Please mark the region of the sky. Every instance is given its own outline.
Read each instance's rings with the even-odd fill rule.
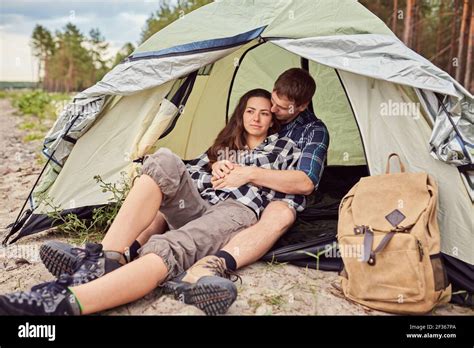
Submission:
[[[68,0],[0,0],[0,81],[38,81],[37,60],[32,55],[30,40],[32,32],[36,24],[41,24],[53,33],[61,29],[69,22],[77,25],[83,34],[88,34],[91,28],[99,28],[102,34],[110,44],[109,55],[113,55],[127,42],[131,42],[136,46],[141,32],[148,17],[158,9],[160,0]]]

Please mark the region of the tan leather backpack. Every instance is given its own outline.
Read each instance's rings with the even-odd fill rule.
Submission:
[[[386,174],[362,178],[343,198],[339,207],[338,238],[339,246],[345,269],[341,273],[341,285],[345,296],[354,301],[375,309],[396,313],[417,314],[429,312],[438,304],[449,302],[451,295],[451,290],[440,254],[440,234],[437,219],[437,204],[438,192],[436,183],[428,173],[406,173],[398,154],[391,154],[387,160]],[[393,155],[399,158],[401,173],[390,173],[390,160]]]

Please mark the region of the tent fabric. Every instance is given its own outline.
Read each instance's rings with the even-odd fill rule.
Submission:
[[[74,146],[74,143],[66,140],[62,137],[66,134],[73,139],[77,139],[89,129],[93,123],[97,115],[103,107],[105,100],[105,96],[101,95],[96,97],[85,100],[79,100],[69,104],[65,108],[61,113],[53,126],[47,134],[44,141],[43,154],[48,158],[52,158],[53,163],[58,164],[58,170],[62,167],[68,154],[69,154]]]
[[[173,57],[126,62],[117,66],[95,85],[75,96],[74,101],[68,105],[59,117],[53,128],[47,135],[44,142],[44,152],[47,157],[52,156],[55,162],[62,166],[74,146],[71,142],[64,140],[62,136],[67,133],[71,137],[76,140],[84,134],[95,121],[102,109],[106,96],[115,95],[126,96],[161,85],[167,82],[186,75],[227,55],[239,47],[190,55],[177,58]],[[78,111],[80,118],[76,119]],[[73,121],[73,127],[69,128]]]
[[[429,141],[433,148],[432,155],[446,163],[451,163],[457,165],[464,165],[474,163],[474,99],[467,96],[461,100],[457,101],[445,96],[443,102],[445,109],[438,102],[433,102],[434,107],[439,108],[435,115],[436,123]],[[433,94],[430,90],[424,95]],[[455,125],[457,131],[453,131],[453,124]],[[435,99],[432,96],[431,100]],[[447,110],[450,114],[448,116]]]
[[[318,118],[322,119],[328,128],[331,139],[328,151],[327,166],[351,166],[366,165],[366,160],[359,130],[352,112],[351,108],[344,90],[341,85],[339,78],[335,70],[327,66],[311,61],[309,64],[309,71],[316,81],[321,81],[318,85],[318,90],[313,100],[314,109]]]
[[[341,36],[361,34],[377,34],[395,36],[386,25],[382,21],[356,0],[340,0],[336,1],[326,0],[295,0],[290,2],[287,6],[267,27],[262,36],[269,38],[290,38],[294,39],[310,37],[330,36],[335,35]]]
[[[100,81],[95,85],[78,94],[75,99],[89,98],[104,95],[130,95],[140,91],[158,86],[164,83],[187,75],[226,56],[240,47],[236,46],[231,48],[223,49],[216,51],[203,52],[191,54],[186,54],[176,57],[170,57],[152,58],[144,60],[131,61],[127,61],[118,65],[111,71]]]
[[[199,155],[209,147],[218,133],[226,125],[226,106],[232,78],[236,68],[240,63],[241,56],[248,50],[258,44],[258,40],[254,40],[223,58],[213,64],[212,73],[208,76],[198,76],[191,94],[180,118],[172,132],[168,135],[157,142],[154,148],[166,147],[185,159],[192,159]]]
[[[158,51],[137,53],[132,53],[125,61],[133,61],[139,59],[157,58],[174,55],[172,56],[199,52],[204,52],[217,49],[220,50],[225,47],[239,46],[243,43],[251,41],[259,37],[265,28],[266,27],[261,27],[248,32],[225,38],[219,38],[195,42],[179,46],[175,46]]]
[[[370,77],[439,93],[450,96],[447,100],[449,110],[457,120],[458,128],[456,133],[441,107],[436,111],[434,132],[429,142],[432,146],[431,152],[434,157],[449,164],[458,165],[472,164],[474,156],[474,110],[473,106],[474,102],[473,96],[448,74],[435,66],[430,62],[407,47],[397,38],[392,36],[373,34],[315,37],[293,40],[274,40],[273,43],[291,52],[324,65]],[[462,134],[462,139],[456,137],[458,132]]]
[[[381,20],[374,15],[356,0],[261,0],[224,0],[213,2],[194,11],[180,18],[154,35],[136,49],[134,54],[138,53],[156,51],[201,41],[230,37],[266,26],[263,37],[274,37],[297,38],[328,35],[341,35],[371,33],[393,35]]]
[[[103,193],[100,187],[95,183],[94,176],[99,174],[105,182],[121,182],[121,172],[129,173],[133,162],[137,144],[136,143],[137,134],[145,133],[156,118],[163,98],[167,95],[173,83],[171,81],[163,85],[137,93],[131,96],[123,97],[117,103],[105,108],[103,117],[99,118],[89,130],[79,139],[59,175],[46,193],[56,206],[60,206],[61,209],[70,209],[85,206],[89,206],[107,203],[111,197],[111,192]],[[43,202],[36,210],[44,213],[50,209]]]
[[[357,35],[311,37],[300,39],[289,39],[275,40],[271,42],[298,55],[331,67],[390,82],[426,89],[460,98],[464,95],[457,88],[448,74],[435,66],[430,62],[407,47],[397,38],[392,36],[373,34],[361,34]]]
[[[156,141],[159,137],[163,133],[173,117],[176,117],[179,111],[178,107],[171,102],[164,98],[161,103],[160,108],[157,114],[150,125],[145,131],[143,135],[137,137],[138,139],[133,143],[137,143],[137,149],[134,153],[133,158],[139,158],[144,156],[151,151],[150,150],[154,145]]]
[[[148,52],[158,51],[201,41],[219,39],[231,37],[269,25],[279,13],[286,11],[287,8],[293,6],[294,0],[233,0],[231,1],[216,1],[202,7],[180,18],[155,34],[143,43],[135,50],[133,54]]]

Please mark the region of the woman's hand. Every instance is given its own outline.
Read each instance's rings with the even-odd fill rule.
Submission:
[[[221,179],[225,177],[225,175],[230,174],[231,171],[235,168],[233,163],[227,160],[221,160],[223,161],[218,161],[213,164],[212,167],[212,176],[218,179]]]
[[[237,188],[251,182],[252,174],[256,167],[245,166],[241,166],[234,163],[234,169],[230,173],[221,178],[212,177],[211,181],[214,189]]]

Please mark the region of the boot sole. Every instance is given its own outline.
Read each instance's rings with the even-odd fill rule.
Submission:
[[[41,245],[40,250],[40,258],[43,263],[49,272],[56,277],[59,277],[61,274],[66,273],[70,275],[74,274],[74,265],[77,257],[69,252],[70,248],[65,245],[61,243],[49,243]]]
[[[16,307],[7,302],[9,300],[0,300],[0,316],[26,316],[35,315],[30,312]]]
[[[234,301],[235,299],[229,290],[220,286],[211,284],[205,284],[179,285],[172,282],[167,282],[163,286],[164,294],[173,294],[175,299],[186,304],[193,305],[202,310],[206,313],[206,315],[212,316],[225,314]]]

